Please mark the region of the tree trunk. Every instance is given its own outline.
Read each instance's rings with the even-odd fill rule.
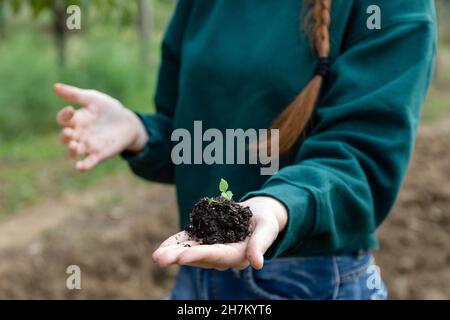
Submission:
[[[66,61],[66,8],[63,0],[54,0],[52,8],[53,14],[53,30],[55,41],[58,57],[59,62],[61,66],[64,66]]]
[[[138,0],[138,26],[139,36],[140,42],[141,56],[142,61],[146,68],[148,68],[150,64],[150,54],[151,37],[153,26],[153,21],[152,17],[153,11],[151,0]]]
[[[5,32],[6,23],[5,18],[6,20],[5,13],[5,2],[1,1],[0,2],[0,39],[4,39],[6,31]]]

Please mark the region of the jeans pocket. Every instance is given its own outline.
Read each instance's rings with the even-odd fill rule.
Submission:
[[[349,256],[338,257],[337,263],[338,265],[340,282],[337,299],[342,300],[383,300],[387,299],[387,288],[382,280],[379,268],[375,263],[373,256],[369,252],[365,256],[359,259]]]
[[[270,299],[274,300],[283,299],[301,300],[314,299],[331,299],[335,288],[334,274],[335,274],[331,258],[326,257],[306,258],[281,258],[268,261],[262,270],[254,270],[250,268],[243,271],[242,274],[247,288],[256,299]]]

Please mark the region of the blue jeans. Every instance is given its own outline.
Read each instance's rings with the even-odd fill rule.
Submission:
[[[181,267],[169,299],[179,300],[214,299],[235,299],[239,300],[268,299],[341,299],[350,300],[387,299],[387,290],[381,279],[378,268],[374,263],[374,258],[370,253],[362,251],[358,253],[333,256],[303,257],[296,257],[280,258],[266,261],[263,269],[258,271],[250,268],[241,271],[234,269],[220,271],[183,266]]]

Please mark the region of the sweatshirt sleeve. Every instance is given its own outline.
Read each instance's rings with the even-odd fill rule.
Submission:
[[[180,63],[180,55],[185,27],[187,23],[191,6],[191,0],[179,0],[162,42],[162,55],[155,98],[156,113],[152,114],[148,114],[136,113],[144,125],[149,135],[149,140],[142,152],[136,154],[125,152],[121,155],[128,163],[132,171],[137,175],[145,179],[165,183],[173,183],[173,175],[174,167],[170,158],[171,146],[171,142],[170,138],[173,125],[173,117],[178,99],[178,82]]]
[[[294,163],[283,168],[267,180],[260,190],[248,193],[243,200],[256,196],[271,196],[282,202],[288,210],[288,222],[286,228],[266,254],[269,258],[287,254],[302,245],[303,240],[313,237],[318,240],[320,246],[332,252],[339,252],[357,246],[360,239],[367,239],[387,216],[393,205],[402,183],[414,145],[421,108],[431,81],[436,49],[436,35],[434,19],[427,19],[433,14],[408,20],[393,21],[379,30],[367,31],[358,38],[352,37],[352,42],[344,46],[333,62],[331,73],[327,81],[322,98],[316,110],[313,129],[296,154]]]

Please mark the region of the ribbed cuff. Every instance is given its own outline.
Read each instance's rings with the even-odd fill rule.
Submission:
[[[300,245],[303,240],[312,232],[315,224],[315,201],[313,196],[308,190],[303,187],[297,186],[281,178],[277,178],[268,181],[260,190],[247,193],[240,201],[244,201],[250,198],[260,196],[267,196],[272,197],[284,204],[288,212],[288,220],[285,228],[265,254],[265,259],[270,259],[288,254],[291,250]]]

